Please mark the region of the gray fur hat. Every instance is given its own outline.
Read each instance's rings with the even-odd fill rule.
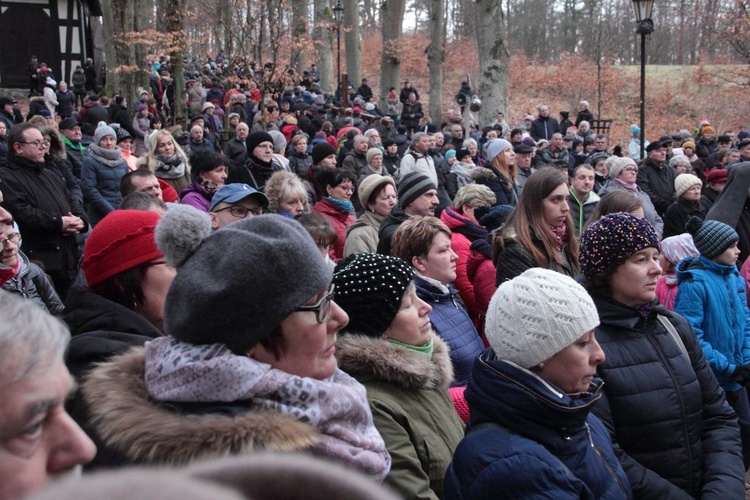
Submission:
[[[168,292],[164,308],[165,333],[185,342],[196,344],[224,343],[236,354],[242,354],[272,333],[289,314],[329,286],[333,275],[309,233],[296,221],[274,214],[257,216],[241,220],[211,233],[209,217],[190,206],[177,206],[167,212],[158,225],[156,232],[157,245],[170,264],[180,268]]]

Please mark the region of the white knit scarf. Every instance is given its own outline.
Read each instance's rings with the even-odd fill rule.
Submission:
[[[374,425],[364,386],[338,368],[329,379],[320,380],[292,375],[247,357],[234,355],[224,344],[196,345],[182,342],[172,337],[162,337],[146,343],[145,381],[148,392],[154,400],[174,402],[221,402],[250,401],[260,408],[281,412],[318,429],[320,440],[314,451],[342,462],[354,464],[379,481],[383,480],[390,470],[391,460],[383,440]]]

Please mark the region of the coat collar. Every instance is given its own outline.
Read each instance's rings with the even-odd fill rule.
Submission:
[[[421,390],[447,389],[453,381],[453,371],[448,348],[444,341],[433,332],[434,352],[431,360],[422,355],[391,344],[383,339],[355,333],[340,334],[336,344],[336,356],[341,369],[362,382],[374,380],[395,384],[404,388]]]
[[[293,451],[307,449],[317,442],[317,432],[311,426],[279,413],[246,409],[237,414],[213,412],[187,413],[172,405],[156,403],[148,395],[144,381],[145,351],[143,347],[136,347],[123,354],[115,357],[92,370],[85,379],[81,391],[89,409],[91,426],[108,445],[122,452],[131,460],[156,464],[182,465],[198,459],[228,455],[232,453],[244,453],[257,448],[279,451]]]

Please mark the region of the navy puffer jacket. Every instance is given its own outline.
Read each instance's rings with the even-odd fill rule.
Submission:
[[[450,292],[446,293],[439,288],[421,277],[415,277],[415,283],[418,296],[433,307],[429,315],[434,331],[449,345],[454,374],[453,387],[460,386],[466,386],[475,360],[481,353],[484,346],[463,304],[460,300],[459,293],[452,285],[447,285]]]
[[[593,294],[602,324],[594,330],[607,359],[596,370],[604,382],[604,396],[594,407],[594,413],[604,422],[611,434],[615,449],[633,488],[634,496],[640,499],[687,498],[744,498],[744,471],[737,420],[707,362],[702,349],[690,326],[684,318],[655,303],[645,318],[638,310],[615,303]],[[689,355],[687,360],[678,344],[657,318],[657,314],[666,316],[678,333]]]
[[[619,499],[632,498],[627,478],[615,455],[605,427],[589,410],[601,396],[601,381],[595,379],[590,392],[582,393],[573,399],[529,371],[509,362],[496,359],[492,349],[487,349],[475,363],[466,394],[471,413],[468,435],[462,440],[446,473],[444,499],[485,499],[508,498],[543,499]]]

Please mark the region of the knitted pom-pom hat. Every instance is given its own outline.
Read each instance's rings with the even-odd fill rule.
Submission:
[[[345,330],[379,338],[388,328],[399,311],[403,297],[415,273],[414,269],[400,258],[378,254],[363,253],[349,256],[339,262],[334,272],[335,302],[345,310],[349,316],[349,324]]]
[[[586,279],[592,279],[598,275],[609,276],[621,264],[634,253],[649,247],[660,248],[658,235],[651,224],[644,218],[640,218],[626,212],[620,212],[607,215],[601,219],[593,223],[582,233],[579,257],[582,272]]]
[[[531,368],[550,358],[599,325],[599,317],[593,301],[584,288],[572,278],[550,270],[539,268],[531,268],[515,278],[499,285],[490,302],[487,313],[485,331],[489,343],[499,359],[511,361],[525,368]]]

